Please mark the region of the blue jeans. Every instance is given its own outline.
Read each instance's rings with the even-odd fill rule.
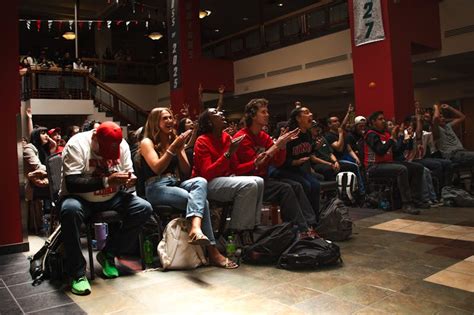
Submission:
[[[104,251],[116,255],[123,253],[129,253],[136,246],[140,229],[150,216],[152,212],[152,207],[146,200],[123,191],[119,191],[112,199],[104,202],[90,202],[77,196],[71,195],[65,196],[62,201],[60,213],[61,231],[63,239],[66,256],[66,270],[69,276],[75,279],[85,275],[86,262],[81,252],[80,230],[81,224],[89,219],[92,214],[104,211],[117,211],[122,217],[122,223],[119,229],[113,233],[110,231]]]
[[[186,218],[198,217],[202,219],[202,224],[201,229],[213,246],[215,243],[215,239],[211,222],[209,206],[207,199],[207,182],[204,178],[196,177],[179,183],[176,177],[172,176],[159,177],[146,184],[145,191],[147,200],[153,205],[163,205],[170,206],[186,212]]]

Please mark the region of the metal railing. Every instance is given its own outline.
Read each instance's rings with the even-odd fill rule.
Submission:
[[[203,46],[203,55],[212,58],[222,58],[234,60],[248,57],[279,48],[344,30],[349,28],[349,20],[347,2],[342,0],[314,8],[313,5],[309,8],[268,22],[261,26],[252,27],[240,33],[228,36],[216,41]]]

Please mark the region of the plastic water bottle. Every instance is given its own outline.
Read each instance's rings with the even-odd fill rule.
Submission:
[[[229,235],[228,238],[226,246],[226,251],[227,257],[229,257],[230,258],[234,256],[237,249],[236,247],[236,243],[235,243],[233,235]]]
[[[150,265],[153,264],[153,244],[148,238],[144,241],[143,245],[144,255],[144,260],[146,265]]]
[[[385,199],[381,199],[379,204],[379,208],[383,210],[388,210],[390,206],[389,201]]]

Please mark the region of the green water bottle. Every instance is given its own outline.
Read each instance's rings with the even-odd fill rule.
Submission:
[[[233,235],[229,235],[228,238],[226,246],[226,251],[227,257],[232,258],[235,254],[237,248],[236,247],[236,243],[235,243]]]
[[[148,238],[144,241],[143,245],[144,255],[144,260],[146,265],[152,265],[153,263],[153,244]]]

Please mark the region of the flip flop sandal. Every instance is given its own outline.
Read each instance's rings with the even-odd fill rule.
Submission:
[[[239,267],[239,264],[236,263],[232,260],[228,258],[225,258],[225,262],[223,264],[221,263],[213,262],[212,265],[216,267],[227,269],[235,269]]]
[[[200,233],[193,233],[192,235],[191,233],[188,243],[193,245],[206,246],[210,245],[210,241],[209,240],[204,234]]]

